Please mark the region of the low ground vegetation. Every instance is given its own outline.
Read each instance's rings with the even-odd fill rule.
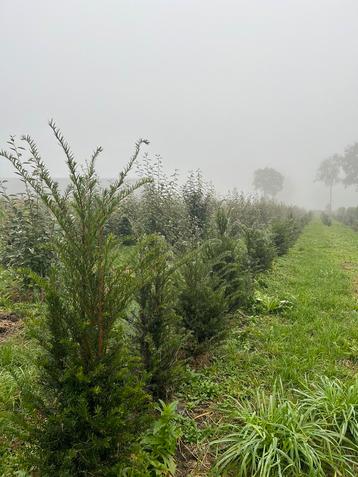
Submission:
[[[337,210],[334,215],[335,219],[350,227],[351,227],[356,231],[358,231],[358,207],[350,207],[346,208],[342,207]]]
[[[312,475],[312,470],[353,475],[357,438],[356,384],[353,379],[355,331],[353,317],[348,314],[352,301],[345,272],[336,276],[338,259],[330,248],[329,238],[345,239],[346,229],[320,225],[301,209],[233,192],[220,201],[212,187],[207,185],[200,172],[192,172],[182,187],[176,174],[166,177],[160,158],[139,160],[140,150],[148,142],[140,139],[126,168],[112,184],[104,188],[97,177],[95,163],[102,150],[97,148],[83,170],[79,168],[69,146],[54,122],[49,124],[64,153],[69,173],[69,188],[63,192],[52,179],[32,139],[24,136],[21,147],[12,138],[2,156],[10,161],[29,189],[25,197],[10,197],[3,193],[1,225],[1,306],[4,313],[14,313],[22,324],[0,344],[0,476],[106,476],[241,475],[245,476]],[[134,184],[125,179],[137,161],[142,177]],[[339,320],[333,321],[330,309],[340,310]],[[323,232],[322,244],[316,241]]]

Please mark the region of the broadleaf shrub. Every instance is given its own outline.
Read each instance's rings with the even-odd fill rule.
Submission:
[[[176,465],[174,457],[176,450],[177,442],[181,434],[181,431],[178,420],[178,415],[176,411],[177,406],[176,402],[166,404],[160,400],[156,408],[160,414],[151,427],[141,439],[138,451],[133,455],[129,465],[120,464],[116,467],[116,471],[115,475],[121,477],[170,477],[175,475]]]
[[[3,203],[4,215],[0,223],[1,247],[1,264],[5,267],[16,269],[28,269],[42,276],[48,275],[52,261],[54,257],[53,248],[52,244],[54,235],[54,223],[52,219],[37,196],[29,190],[24,194],[17,196],[8,195],[4,189],[1,194]],[[25,279],[25,284],[29,285],[29,281]]]

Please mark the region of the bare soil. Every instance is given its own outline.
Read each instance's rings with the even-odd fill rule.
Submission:
[[[0,311],[0,342],[4,341],[19,327],[20,323],[20,318],[16,313],[10,312],[6,312]]]

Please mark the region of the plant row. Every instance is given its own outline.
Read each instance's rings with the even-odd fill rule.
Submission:
[[[179,383],[185,379],[186,363],[224,336],[229,319],[238,319],[237,310],[250,307],[253,301],[253,282],[258,273],[269,269],[275,256],[286,253],[308,220],[308,216],[299,209],[233,193],[220,200],[204,182],[200,173],[192,173],[182,188],[175,177],[168,178],[163,174],[159,158],[154,164],[146,157],[142,165],[142,178],[135,182],[125,180],[137,160],[145,140],[138,141],[130,161],[115,181],[104,187],[97,175],[95,165],[102,148],[96,149],[84,168],[79,167],[68,144],[55,124],[51,121],[50,126],[65,155],[69,174],[69,186],[64,192],[52,178],[32,139],[26,135],[19,144],[11,137],[8,150],[0,154],[9,161],[28,188],[23,197],[3,196],[1,260],[4,266],[21,272],[23,289],[30,290],[30,297],[44,301],[42,311],[32,325],[34,347],[31,380],[21,372],[11,371],[9,379],[17,388],[16,398],[1,403],[3,433],[9,445],[4,447],[8,453],[20,455],[25,470],[38,469],[41,476],[118,475],[144,476],[171,475],[175,466],[173,456],[178,435],[174,405],[163,404],[173,396]],[[16,451],[10,444],[16,440]]]

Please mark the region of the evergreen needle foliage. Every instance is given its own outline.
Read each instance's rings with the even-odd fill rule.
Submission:
[[[227,320],[228,303],[225,294],[225,287],[218,277],[212,273],[212,263],[203,256],[202,250],[200,250],[184,264],[182,270],[183,282],[179,293],[178,312],[183,318],[185,326],[192,336],[191,347],[194,354],[198,353],[207,347],[210,341],[220,338],[224,331]]]
[[[39,338],[43,349],[39,363],[40,373],[38,393],[24,391],[32,417],[28,421],[32,440],[39,448],[38,465],[44,476],[109,475],[113,464],[127,453],[136,430],[140,424],[146,400],[139,374],[132,371],[133,366],[119,322],[133,293],[135,280],[118,261],[119,248],[112,235],[105,235],[105,225],[124,199],[134,190],[144,183],[145,178],[131,186],[126,185],[125,180],[134,163],[145,140],[139,140],[130,161],[114,183],[101,189],[95,169],[95,161],[103,149],[97,148],[83,170],[79,169],[71,150],[57,126],[51,121],[50,126],[59,144],[65,153],[70,182],[69,188],[62,194],[40,156],[35,142],[28,136],[21,137],[24,146],[18,146],[12,137],[9,142],[10,151],[1,151],[0,155],[9,160],[22,180],[33,189],[56,221],[58,235],[55,245],[58,262],[49,281],[38,281],[45,288],[47,305],[46,326]]]
[[[178,268],[181,264],[174,256],[164,238],[160,236],[150,235],[142,239],[137,248],[136,263],[137,282],[138,286],[136,294],[137,298],[138,308],[135,314],[135,325],[141,354],[144,367],[148,374],[149,382],[149,389],[156,398],[164,398],[169,395],[182,375],[183,367],[183,350],[186,339],[186,334],[181,323],[181,318],[176,312],[178,280]]]
[[[219,208],[215,217],[217,233],[217,238],[209,240],[204,244],[204,248],[207,258],[212,264],[212,271],[217,277],[225,288],[225,296],[227,300],[228,309],[231,313],[241,307],[245,307],[251,300],[253,291],[252,286],[252,278],[249,267],[249,257],[247,252],[247,248],[243,240],[231,236],[230,229],[230,221],[227,213],[224,208]]]

